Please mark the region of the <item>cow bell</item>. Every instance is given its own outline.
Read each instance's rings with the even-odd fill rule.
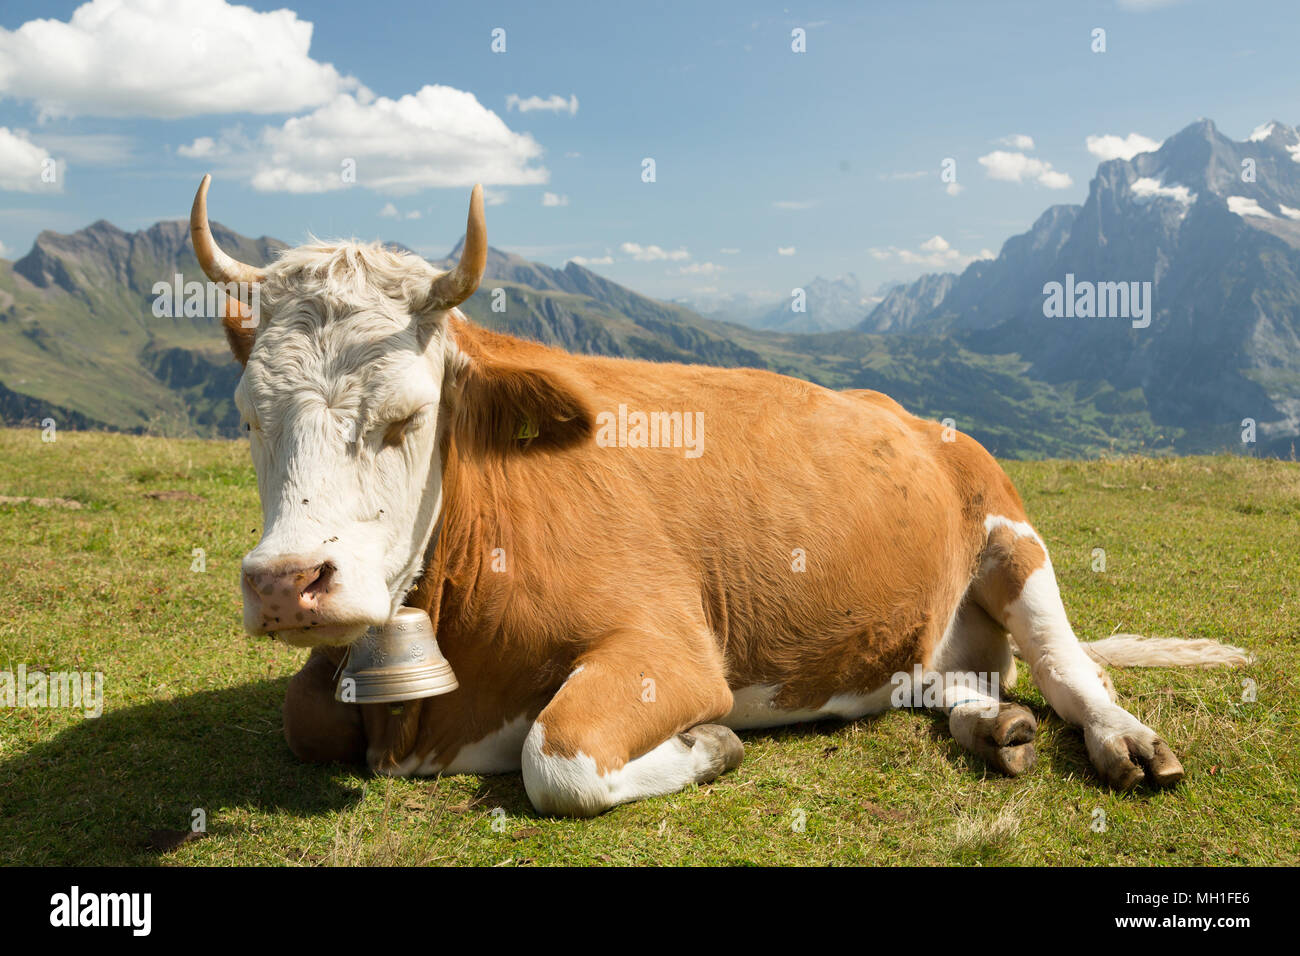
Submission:
[[[371,628],[351,646],[335,692],[335,700],[348,703],[392,703],[441,695],[456,690],[458,682],[449,664],[440,651],[429,615],[422,608],[402,607],[384,626]]]

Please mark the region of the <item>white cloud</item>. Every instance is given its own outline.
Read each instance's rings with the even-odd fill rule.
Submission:
[[[974,255],[962,254],[941,236],[936,235],[921,243],[917,250],[903,249],[891,246],[886,248],[874,248],[867,250],[871,256],[880,261],[894,261],[910,266],[919,266],[934,270],[955,270],[963,268],[975,260],[996,258],[992,251],[985,249]]]
[[[794,256],[796,253],[796,247],[792,246],[786,247],[778,247],[777,254],[781,256]]]
[[[213,156],[216,152],[217,145],[214,139],[208,136],[202,136],[195,139],[192,144],[178,146],[177,151],[180,156],[190,158],[205,158]]]
[[[1256,200],[1245,197],[1232,196],[1227,198],[1227,204],[1231,212],[1241,216],[1252,216],[1262,218],[1273,219],[1278,218],[1262,208]]]
[[[639,262],[646,262],[666,260],[671,261],[681,261],[690,258],[689,252],[683,248],[671,251],[666,250],[656,245],[643,246],[632,242],[624,242],[620,247],[621,251]]]
[[[775,208],[787,210],[805,210],[811,208],[817,204],[816,201],[808,200],[803,201],[789,200],[779,200],[772,203]]]
[[[1086,136],[1087,151],[1103,161],[1117,159],[1129,160],[1140,153],[1151,152],[1161,148],[1159,142],[1134,132],[1125,137],[1112,134]]]
[[[611,264],[615,261],[613,257],[607,254],[605,256],[590,258],[589,257],[577,256],[572,257],[568,260],[584,267],[596,265],[607,265]]]
[[[1018,134],[1007,135],[996,141],[998,145],[1006,146],[1019,151],[1032,151],[1035,147],[1034,140],[1028,134]]]
[[[681,275],[694,275],[715,276],[725,269],[723,267],[711,262],[702,262],[700,263],[691,263],[682,267],[678,270]]]
[[[964,187],[960,184],[956,182],[949,182],[945,188],[945,192],[950,196],[957,196],[963,191]]]
[[[232,150],[233,157],[252,156],[251,183],[257,190],[302,193],[324,192],[348,187],[342,175],[348,162],[355,163],[355,184],[395,196],[428,188],[470,186],[477,182],[500,185],[542,185],[550,178],[546,168],[529,165],[541,155],[542,148],[530,135],[511,131],[500,117],[480,104],[473,94],[445,86],[431,85],[395,100],[383,96],[366,102],[348,93],[307,115],[289,119],[280,127],[265,127],[246,150]],[[222,135],[236,142],[243,135],[233,129]]]
[[[60,192],[63,178],[63,163],[56,163],[46,149],[31,141],[25,130],[13,130],[0,125],[0,189],[24,192]],[[51,163],[55,163],[56,182],[52,183],[43,182],[43,175]]]
[[[562,95],[554,94],[545,98],[535,95],[524,98],[514,94],[509,94],[506,98],[507,112],[516,109],[523,114],[532,111],[543,111],[559,113],[566,112],[575,116],[579,105],[576,95],[571,95],[567,101]]]
[[[498,206],[506,203],[508,199],[508,193],[503,190],[497,190],[486,188],[484,190],[484,201],[486,206]]]
[[[388,202],[378,211],[378,216],[385,218],[416,220],[422,218],[422,213],[418,210],[411,210],[404,213],[400,212],[392,202]]]
[[[1173,199],[1185,205],[1189,205],[1195,201],[1196,195],[1191,193],[1187,186],[1179,184],[1165,186],[1158,179],[1143,177],[1134,181],[1130,187],[1133,194],[1137,197],[1142,199],[1154,197],[1160,197]]]
[[[0,27],[0,89],[4,96],[35,102],[43,117],[81,115],[108,116],[144,116],[167,119],[208,114],[248,112],[265,114],[291,112],[322,105],[343,91],[359,88],[356,78],[343,76],[331,65],[315,61],[308,55],[313,27],[288,8],[263,13],[219,0],[92,0],[75,9],[68,22],[51,19],[30,20],[11,32]]]
[[[542,198],[542,205],[545,207],[554,207],[567,206],[569,202],[567,195],[561,195],[551,192],[544,192]]]
[[[1279,209],[1282,214],[1288,218],[1295,220],[1300,220],[1300,211],[1279,203]]]
[[[978,158],[978,162],[985,167],[987,175],[992,179],[1019,183],[1027,181],[1035,182],[1047,188],[1057,189],[1069,187],[1073,181],[1068,174],[1054,170],[1049,162],[1026,156],[1022,153],[998,150]]]

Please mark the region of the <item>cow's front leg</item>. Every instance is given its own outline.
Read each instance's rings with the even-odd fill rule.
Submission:
[[[707,782],[740,765],[744,748],[732,730],[712,723],[731,710],[732,697],[710,637],[704,635],[691,647],[634,634],[618,634],[579,659],[578,666],[531,726],[522,751],[522,774],[528,796],[539,814],[594,816],[618,804],[677,791],[690,784]]]
[[[363,763],[366,748],[362,717],[356,705],[335,701],[334,694],[342,649],[315,649],[302,668],[290,681],[283,707],[283,727],[286,740],[291,750],[299,759],[310,762],[332,762]],[[331,657],[330,651],[340,658]]]

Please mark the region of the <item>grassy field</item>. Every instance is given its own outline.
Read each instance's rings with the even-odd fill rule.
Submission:
[[[105,711],[97,720],[66,709],[0,708],[0,864],[200,864],[1297,864],[1300,860],[1297,785],[1300,769],[1300,464],[1229,457],[1008,463],[1037,526],[1048,540],[1077,632],[1092,639],[1117,631],[1220,639],[1252,649],[1258,660],[1241,670],[1112,672],[1123,703],[1165,736],[1188,769],[1176,791],[1122,795],[1103,789],[1089,766],[1080,736],[1054,716],[1025,674],[1009,695],[1033,708],[1040,721],[1038,768],[1015,782],[991,775],[947,736],[943,719],[906,710],[863,721],[745,734],[745,764],[715,784],[617,809],[593,821],[538,819],[517,775],[397,781],[296,762],[281,737],[280,705],[287,681],[305,654],[241,633],[236,569],[261,528],[253,473],[243,444],[67,433],[46,444],[33,429],[0,433],[0,496],[64,500],[0,502],[0,669],[103,671]],[[206,815],[207,837],[162,850],[158,831],[187,831],[196,808]],[[1095,548],[1105,550],[1105,571],[1093,571]],[[1242,700],[1248,678],[1256,699]]]

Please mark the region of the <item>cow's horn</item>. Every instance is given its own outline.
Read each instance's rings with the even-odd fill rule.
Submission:
[[[425,308],[431,312],[449,309],[467,300],[477,289],[485,269],[488,249],[483,204],[482,186],[476,184],[473,189],[469,209],[466,234],[459,264],[454,268],[435,279],[430,288]]]
[[[197,191],[191,211],[190,228],[195,255],[204,272],[211,281],[219,283],[238,283],[257,284],[264,278],[263,271],[232,258],[222,251],[216,243],[209,225],[206,198],[212,176],[205,174]]]

